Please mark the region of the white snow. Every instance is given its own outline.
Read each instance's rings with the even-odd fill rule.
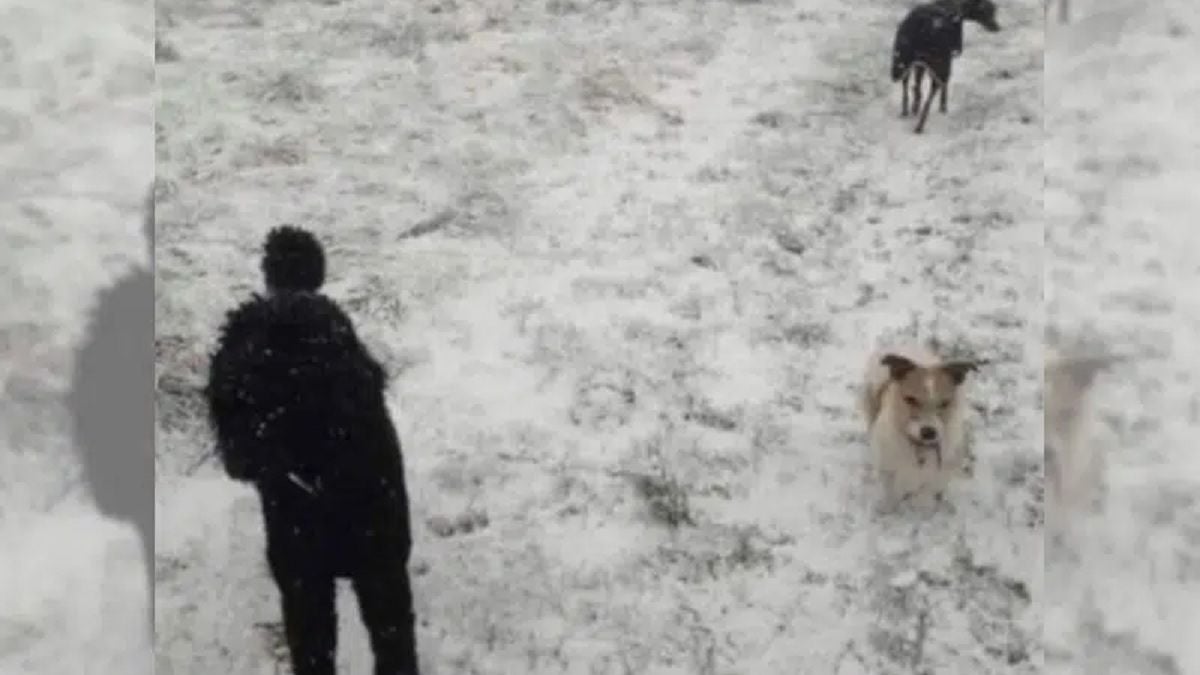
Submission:
[[[0,288],[4,288],[0,311],[0,672],[45,675],[89,673],[151,673],[145,570],[135,529],[99,516],[81,487],[62,400],[74,353],[97,291],[135,264],[146,264],[146,247],[142,237],[142,206],[153,177],[153,117],[152,4],[146,2],[69,0],[51,3],[8,0],[0,6],[0,41],[4,94],[0,98]]]
[[[1196,451],[1198,335],[1196,288],[1200,271],[1195,256],[1200,240],[1194,220],[1200,198],[1196,190],[1200,139],[1194,123],[1200,108],[1200,79],[1193,65],[1200,54],[1200,9],[1193,2],[1158,3],[1094,3],[1073,25],[1053,30],[1047,55],[1046,238],[1047,319],[1061,343],[1085,338],[1084,347],[1150,357],[1112,368],[1097,382],[1088,442],[1108,457],[1108,498],[1100,515],[1078,523],[1068,550],[1049,556],[1046,619],[1047,673],[1200,673],[1200,533],[1196,529],[1200,480]]]

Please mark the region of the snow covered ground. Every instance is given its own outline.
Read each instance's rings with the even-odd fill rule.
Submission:
[[[1111,369],[1096,383],[1096,411],[1087,438],[1109,457],[1108,501],[1100,516],[1079,523],[1070,548],[1048,556],[1046,617],[1047,673],[1174,675],[1200,673],[1200,456],[1195,451],[1200,424],[1200,295],[1199,234],[1194,217],[1200,209],[1200,132],[1194,123],[1200,116],[1200,8],[1192,1],[1088,3],[1073,24],[1049,32],[1047,53],[1046,240],[1047,317],[1051,339],[1069,345],[1081,341],[1086,350],[1149,356]]]
[[[1043,538],[1041,420],[1043,9],[1035,0],[1003,3],[998,35],[969,27],[946,115],[934,113],[924,137],[914,137],[887,75],[894,28],[907,2],[826,0],[741,2],[445,0],[411,7],[379,1],[160,3],[158,292],[160,411],[157,626],[159,673],[274,673],[281,666],[277,599],[263,562],[261,522],[253,494],[220,477],[198,399],[208,350],[225,309],[258,285],[257,248],[268,228],[283,222],[303,223],[330,243],[331,294],[346,304],[365,338],[396,375],[392,403],[405,446],[416,539],[413,566],[421,657],[427,673],[1035,673],[1042,665]],[[997,360],[973,381],[975,468],[939,513],[876,514],[854,394],[867,353],[882,336],[936,338],[952,352]],[[347,588],[339,659],[346,672],[368,672],[369,649]]]
[[[0,672],[46,675],[89,673],[147,673],[152,666],[147,635],[145,577],[136,530],[99,516],[82,486],[62,400],[73,358],[97,291],[136,264],[146,264],[141,215],[146,189],[153,177],[153,142],[149,132],[153,119],[152,4],[135,0],[37,2],[6,0],[0,4],[0,168],[0,288],[4,289],[0,310]]]

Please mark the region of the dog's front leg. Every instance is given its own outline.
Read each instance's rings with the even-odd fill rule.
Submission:
[[[902,106],[901,117],[907,117],[909,110],[909,83],[911,71],[911,67],[904,72],[901,80],[902,92]]]
[[[922,82],[924,74],[924,68],[918,65],[912,67],[913,73],[913,102],[912,113],[915,115],[920,111],[922,98]]]
[[[931,77],[931,86],[928,97],[925,101],[923,106],[915,129],[915,133],[919,134],[923,133],[924,128],[930,109],[935,97],[939,93],[938,91],[940,84],[936,79]]]
[[[935,80],[936,84],[940,89],[940,111],[945,114],[948,109],[948,86],[952,71],[953,56],[949,56],[946,60],[943,67],[943,71],[936,76],[931,78]]]
[[[882,469],[878,471],[878,476],[882,489],[882,497],[879,512],[884,513],[894,512],[899,507],[905,496],[905,493],[900,484],[900,478],[897,471],[893,469]]]

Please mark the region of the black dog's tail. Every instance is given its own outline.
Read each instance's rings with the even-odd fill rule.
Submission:
[[[289,225],[282,225],[271,230],[267,235],[261,264],[267,287],[275,291],[300,291],[315,292],[323,285],[325,278],[325,257],[323,247],[313,234],[301,228]]]
[[[897,28],[893,45],[891,76],[893,82],[898,82],[910,68],[916,58],[916,45],[920,42],[922,33],[926,31],[930,9],[924,5],[919,5],[909,11]]]
[[[905,34],[901,31],[897,36],[894,45],[891,67],[891,78],[893,82],[899,82],[912,63],[913,57],[911,47]]]
[[[904,73],[906,66],[899,57],[899,54],[894,54],[891,69],[891,79],[894,83],[900,81]]]

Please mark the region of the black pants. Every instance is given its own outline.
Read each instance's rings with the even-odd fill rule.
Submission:
[[[267,513],[268,560],[272,575],[281,594],[284,625],[295,675],[334,675],[338,628],[335,599],[335,580],[349,577],[355,590],[363,622],[368,632],[375,661],[374,675],[419,675],[412,594],[407,568],[409,548],[407,531],[393,533],[391,540],[350,541],[354,536],[327,537],[316,524],[321,518],[279,518],[280,513]],[[347,559],[343,556],[351,551],[363,552]]]
[[[338,625],[335,604],[335,577],[330,575],[283,573],[272,570],[281,594],[285,629],[295,675],[334,675]],[[374,675],[418,675],[412,598],[407,574],[403,569],[392,572],[361,573],[351,578],[363,619],[367,628],[375,661]]]

